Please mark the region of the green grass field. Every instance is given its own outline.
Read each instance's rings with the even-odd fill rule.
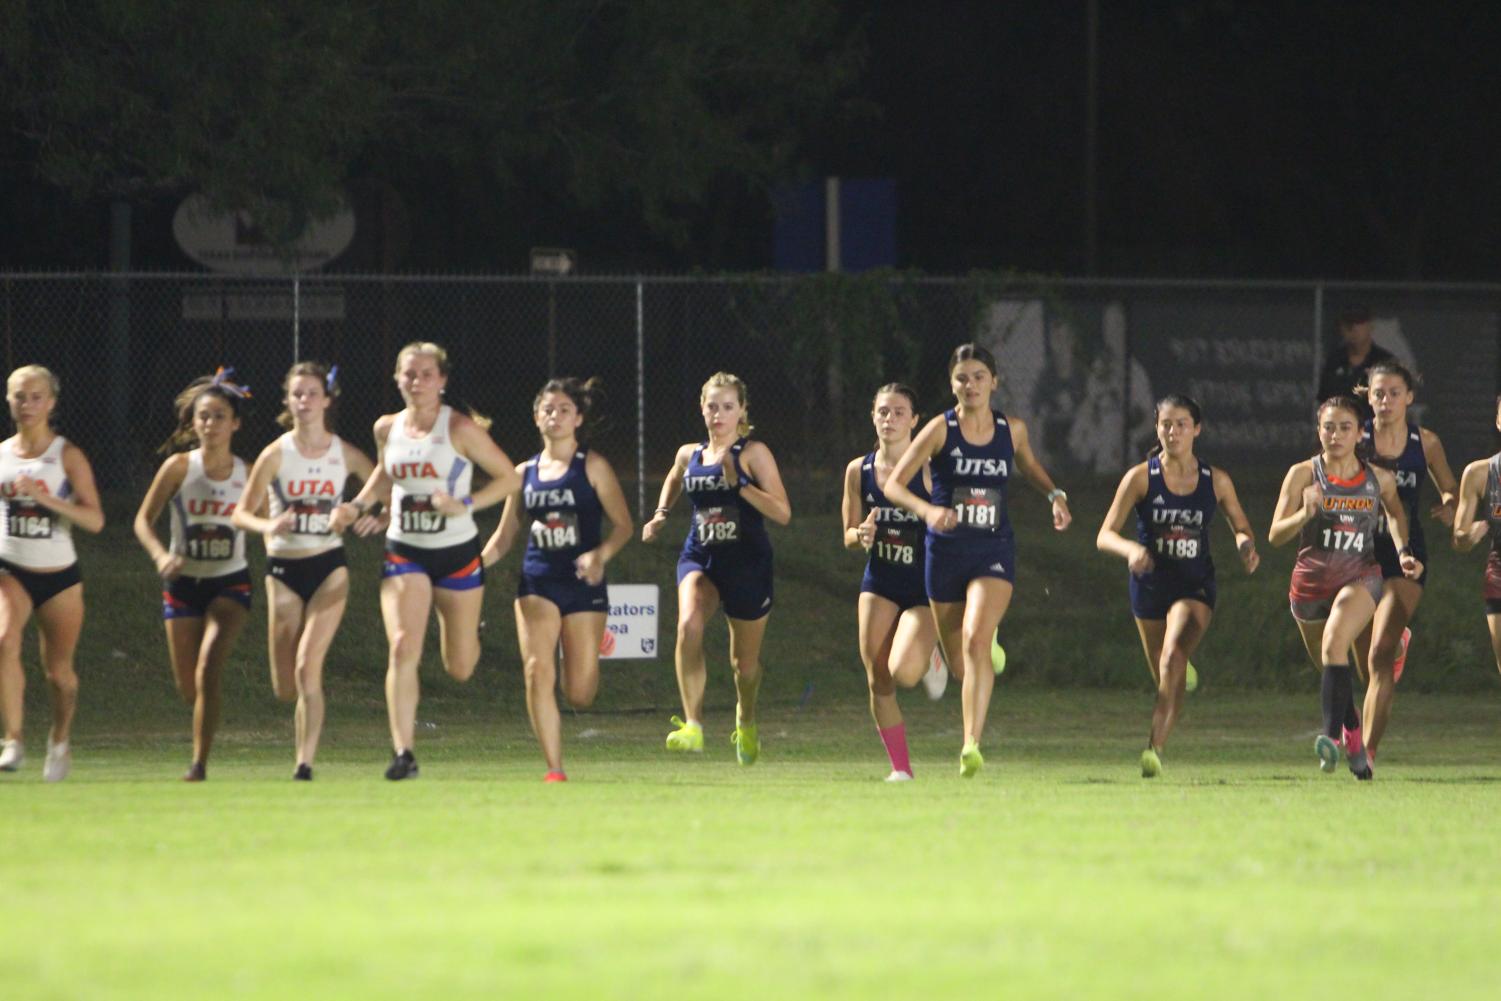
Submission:
[[[985,772],[970,782],[956,776],[957,700],[907,699],[918,782],[887,786],[882,748],[858,705],[767,713],[764,760],[749,770],[734,765],[725,713],[710,717],[708,753],[687,761],[659,750],[665,720],[633,714],[583,714],[565,723],[571,783],[546,787],[522,717],[450,721],[442,711],[424,712],[421,781],[384,783],[384,733],[346,713],[334,720],[314,784],[291,783],[288,724],[230,730],[204,786],[176,783],[186,752],[176,729],[94,733],[67,784],[43,786],[37,761],[0,783],[5,822],[0,992],[12,998],[242,998],[657,997],[1232,997],[1493,998],[1501,963],[1501,855],[1494,846],[1501,809],[1501,706],[1447,696],[1407,696],[1373,784],[1318,773],[1310,747],[1317,706],[1311,696],[1196,695],[1159,780],[1147,784],[1135,773],[1147,695],[999,691]]]
[[[1284,603],[1290,551],[1265,551],[1262,572],[1245,579],[1219,530],[1221,606],[1197,662],[1204,680],[1169,748],[1164,778],[1145,784],[1135,769],[1152,705],[1119,564],[1092,551],[1108,487],[1075,488],[1076,529],[1051,534],[1035,496],[1015,501],[1023,573],[1004,632],[1011,661],[993,702],[985,771],[973,782],[957,777],[958,689],[938,703],[904,695],[918,782],[888,787],[884,755],[867,714],[852,611],[861,560],[840,550],[829,485],[796,480],[797,520],[778,531],[778,604],[766,641],[762,763],[738,769],[728,739],[733,702],[720,623],[710,629],[709,749],[702,759],[670,758],[660,747],[677,700],[670,662],[674,545],[626,548],[611,575],[663,585],[662,660],[608,664],[598,710],[565,718],[568,785],[548,787],[525,720],[511,611],[515,556],[487,586],[485,652],[475,681],[459,687],[425,663],[418,783],[387,784],[376,545],[354,545],[351,608],[327,667],[330,716],[315,784],[292,784],[290,708],[273,702],[265,673],[263,599],[228,668],[224,727],[204,786],[176,782],[188,759],[188,714],[172,694],[150,566],[128,535],[128,505],[116,499],[104,538],[80,540],[90,610],[78,661],[83,682],[73,777],[58,787],[40,783],[47,700],[28,644],[28,764],[0,781],[0,998],[770,997],[1228,997],[1493,998],[1501,978],[1501,692],[1477,596],[1481,562],[1435,546],[1434,573],[1375,783],[1319,774],[1311,750],[1319,696]],[[1263,532],[1271,500],[1241,485],[1249,514]]]

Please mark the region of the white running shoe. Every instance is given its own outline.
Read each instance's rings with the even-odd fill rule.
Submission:
[[[70,743],[66,741],[54,745],[49,738],[47,751],[43,768],[43,782],[59,782],[63,780],[69,775],[71,768],[71,756]]]
[[[24,749],[22,743],[18,740],[5,740],[0,746],[0,771],[11,772],[16,772],[24,760]]]
[[[947,686],[950,674],[940,647],[935,645],[927,672],[922,676],[922,682],[929,699],[935,701],[941,699]]]
[[[913,775],[909,772],[894,769],[886,778],[884,781],[888,783],[908,782],[913,780]]]

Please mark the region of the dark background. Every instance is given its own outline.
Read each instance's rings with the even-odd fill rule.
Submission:
[[[762,269],[771,266],[773,189],[828,174],[896,179],[898,265],[943,274],[990,267],[1058,274],[1089,274],[1085,229],[1087,1],[868,3],[829,0],[644,5],[510,2],[488,21],[473,5],[424,4],[426,21],[402,25],[400,5],[328,3],[326,18],[270,3],[264,25],[228,23],[154,2],[5,4],[0,153],[0,268],[96,270],[109,262],[109,202],[123,198],[133,206],[133,267],[189,268],[171,240],[171,213],[187,192],[204,189],[235,208],[267,195],[318,206],[298,185],[334,182],[353,194],[361,232],[340,270],[523,271],[533,245],[575,247],[587,272]],[[1501,16],[1495,4],[1170,1],[1098,4],[1098,275],[1488,280],[1494,278],[1501,207],[1495,169]],[[361,74],[312,94],[313,121],[297,124],[305,109],[259,99],[253,81],[215,101],[215,73],[235,82],[281,66],[265,92],[283,97],[342,52],[359,50]],[[311,35],[325,50],[284,66],[270,56]],[[184,153],[173,148],[200,119],[206,134]],[[172,156],[143,155],[152,134]],[[674,128],[688,137],[681,150],[665,148]],[[121,92],[159,114],[134,113]]]

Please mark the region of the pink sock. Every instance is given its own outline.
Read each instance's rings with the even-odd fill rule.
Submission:
[[[894,770],[912,774],[907,743],[904,722],[895,726],[878,730],[887,752]]]
[[[1363,741],[1361,728],[1352,729],[1344,728],[1344,741],[1346,753],[1350,755],[1359,754],[1363,748]]]

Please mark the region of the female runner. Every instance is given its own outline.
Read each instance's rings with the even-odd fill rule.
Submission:
[[[874,397],[872,416],[877,436],[876,450],[850,461],[845,470],[842,506],[845,548],[869,552],[858,604],[859,649],[866,671],[872,715],[892,766],[887,782],[907,781],[913,777],[903,720],[893,684],[912,687],[927,673],[936,641],[936,630],[924,586],[925,538],[921,517],[888,501],[883,489],[891,471],[911,441],[918,419],[915,391],[899,383],[882,386]],[[931,473],[925,463],[908,485],[909,491],[924,500],[930,499]]]
[[[1467,465],[1462,475],[1452,537],[1454,548],[1461,552],[1467,552],[1491,534],[1492,544],[1486,560],[1483,589],[1487,625],[1497,666],[1501,670],[1501,451],[1486,459],[1477,460]],[[1501,396],[1497,396],[1495,421],[1497,429],[1501,432]]]
[[[971,778],[984,765],[980,745],[994,681],[991,653],[996,631],[1012,597],[1015,573],[1014,536],[1007,512],[1007,492],[1013,467],[1049,499],[1055,531],[1065,530],[1071,522],[1065,491],[1057,488],[1032,451],[1024,422],[991,409],[990,399],[997,386],[995,357],[985,348],[966,343],[955,350],[947,366],[957,406],[928,422],[888,475],[885,488],[887,499],[921,516],[927,525],[925,585],[946,660],[961,673],[964,738],[960,756],[960,775]],[[932,500],[920,498],[907,487],[926,462],[931,464]]]
[[[38,364],[15,369],[7,378],[7,400],[17,434],[0,443],[0,711],[4,725],[4,741],[0,748],[0,771],[15,772],[23,762],[24,680],[21,657],[24,626],[34,612],[38,624],[41,656],[51,698],[52,720],[43,767],[44,782],[64,780],[71,770],[70,734],[79,690],[73,661],[84,614],[83,588],[71,534],[72,525],[95,534],[103,529],[104,517],[91,467],[83,451],[52,430],[50,419],[57,403],[59,384],[52,372]]]
[[[331,412],[338,395],[337,371],[315,361],[294,363],[284,381],[284,409],[277,422],[289,430],[262,450],[251,471],[248,484],[231,520],[238,529],[263,533],[267,550],[268,636],[273,691],[281,701],[295,701],[295,780],[312,781],[313,767],[324,718],[323,664],[345,610],[349,580],[342,539],[330,529],[332,510],[342,500],[349,479],[368,480],[374,468],[368,456],[330,431]],[[368,533],[378,527],[373,518],[365,527]]]
[[[220,717],[223,666],[245,622],[251,603],[251,584],[247,566],[243,533],[232,524],[232,515],[246,487],[246,464],[231,452],[232,437],[240,425],[241,405],[250,392],[230,380],[233,369],[220,368],[214,376],[195,379],[176,399],[177,428],[161,449],[167,452],[197,443],[190,452],[174,451],[160,466],[134,518],[134,532],[163,580],[163,615],[174,678],[179,694],[193,709],[193,756],[184,781],[205,781],[207,762]],[[170,501],[170,547],[163,547],[155,532],[155,523]]]
[[[529,528],[515,608],[530,720],[546,761],[545,783],[567,781],[562,762],[561,720],[555,692],[558,669],[556,653],[561,640],[563,691],[571,706],[590,706],[598,692],[600,651],[609,608],[604,567],[628,542],[634,530],[626,501],[611,464],[600,454],[580,445],[580,436],[597,412],[597,381],[568,378],[547,381],[533,402],[534,420],[542,436],[543,450],[516,469],[523,479],[522,493],[507,498],[500,522],[481,554],[487,568],[504,556],[522,530],[523,509]],[[602,538],[602,519],[609,518],[610,536]]]
[[[496,504],[520,489],[521,481],[512,463],[487,432],[489,420],[457,412],[442,399],[451,369],[445,349],[431,342],[413,342],[399,351],[394,379],[406,405],[403,411],[379,417],[373,426],[379,464],[356,498],[335,508],[329,526],[336,535],[365,515],[374,514],[389,494],[391,511],[381,589],[381,606],[389,647],[386,693],[394,756],[384,775],[393,781],[419,777],[413,737],[420,692],[418,670],[429,613],[436,606],[444,668],[458,682],[471,678],[480,653],[479,634],[484,575],[473,512]],[[471,494],[471,477],[476,465],[491,477],[490,482]]]
[[[722,603],[729,627],[729,652],[737,694],[736,724],[732,739],[740,765],[753,765],[760,749],[755,706],[762,676],[760,652],[773,599],[772,547],[764,525],[766,518],[781,526],[790,523],[791,508],[774,456],[765,444],[749,439],[748,393],[744,382],[732,374],[718,371],[701,387],[701,412],[708,435],[703,442],[682,445],[664,482],[653,517],[643,527],[643,540],[650,543],[658,536],[676,499],[686,491],[692,508],[692,521],[677,567],[679,610],[675,660],[684,718],[673,717],[674,728],[665,741],[669,751],[702,752],[703,744],[702,718],[706,673],[702,640],[707,620]]]
[[[1370,463],[1394,472],[1399,496],[1406,511],[1410,545],[1417,560],[1426,564],[1428,559],[1424,534],[1419,515],[1419,498],[1424,478],[1431,478],[1440,493],[1440,503],[1432,509],[1432,515],[1449,527],[1453,524],[1457,485],[1438,435],[1407,419],[1416,383],[1409,370],[1396,361],[1382,361],[1369,369],[1366,395],[1375,417],[1365,422],[1361,439]],[[1369,680],[1364,702],[1364,742],[1369,762],[1374,766],[1376,752],[1390,716],[1396,682],[1401,676],[1411,635],[1409,625],[1424,592],[1427,573],[1410,580],[1403,573],[1395,548],[1385,533],[1377,533],[1376,552],[1383,576],[1382,592],[1370,627],[1355,644],[1357,663]]]
[[[1202,429],[1200,406],[1187,396],[1169,395],[1156,403],[1156,427],[1159,443],[1146,460],[1126,473],[1097,536],[1097,549],[1125,558],[1130,574],[1128,583],[1132,610],[1157,692],[1148,744],[1140,759],[1143,778],[1161,774],[1161,753],[1183,705],[1189,659],[1203,638],[1215,608],[1217,590],[1208,534],[1217,508],[1223,510],[1235,535],[1236,549],[1248,574],[1260,565],[1253,534],[1228,474],[1196,458],[1194,444]],[[1137,516],[1136,540],[1129,540],[1119,534],[1131,509]]]
[[[1315,747],[1323,771],[1334,771],[1343,749],[1352,774],[1365,781],[1374,774],[1360,736],[1360,718],[1354,706],[1350,647],[1372,619],[1382,594],[1382,579],[1375,544],[1383,513],[1404,577],[1416,581],[1424,568],[1407,543],[1407,521],[1392,473],[1363,461],[1357,453],[1360,423],[1358,400],[1338,395],[1322,403],[1318,411],[1319,454],[1288,469],[1269,534],[1271,544],[1278,547],[1297,537],[1300,542],[1290,586],[1290,607],[1309,655],[1322,670],[1323,732],[1316,738]]]

